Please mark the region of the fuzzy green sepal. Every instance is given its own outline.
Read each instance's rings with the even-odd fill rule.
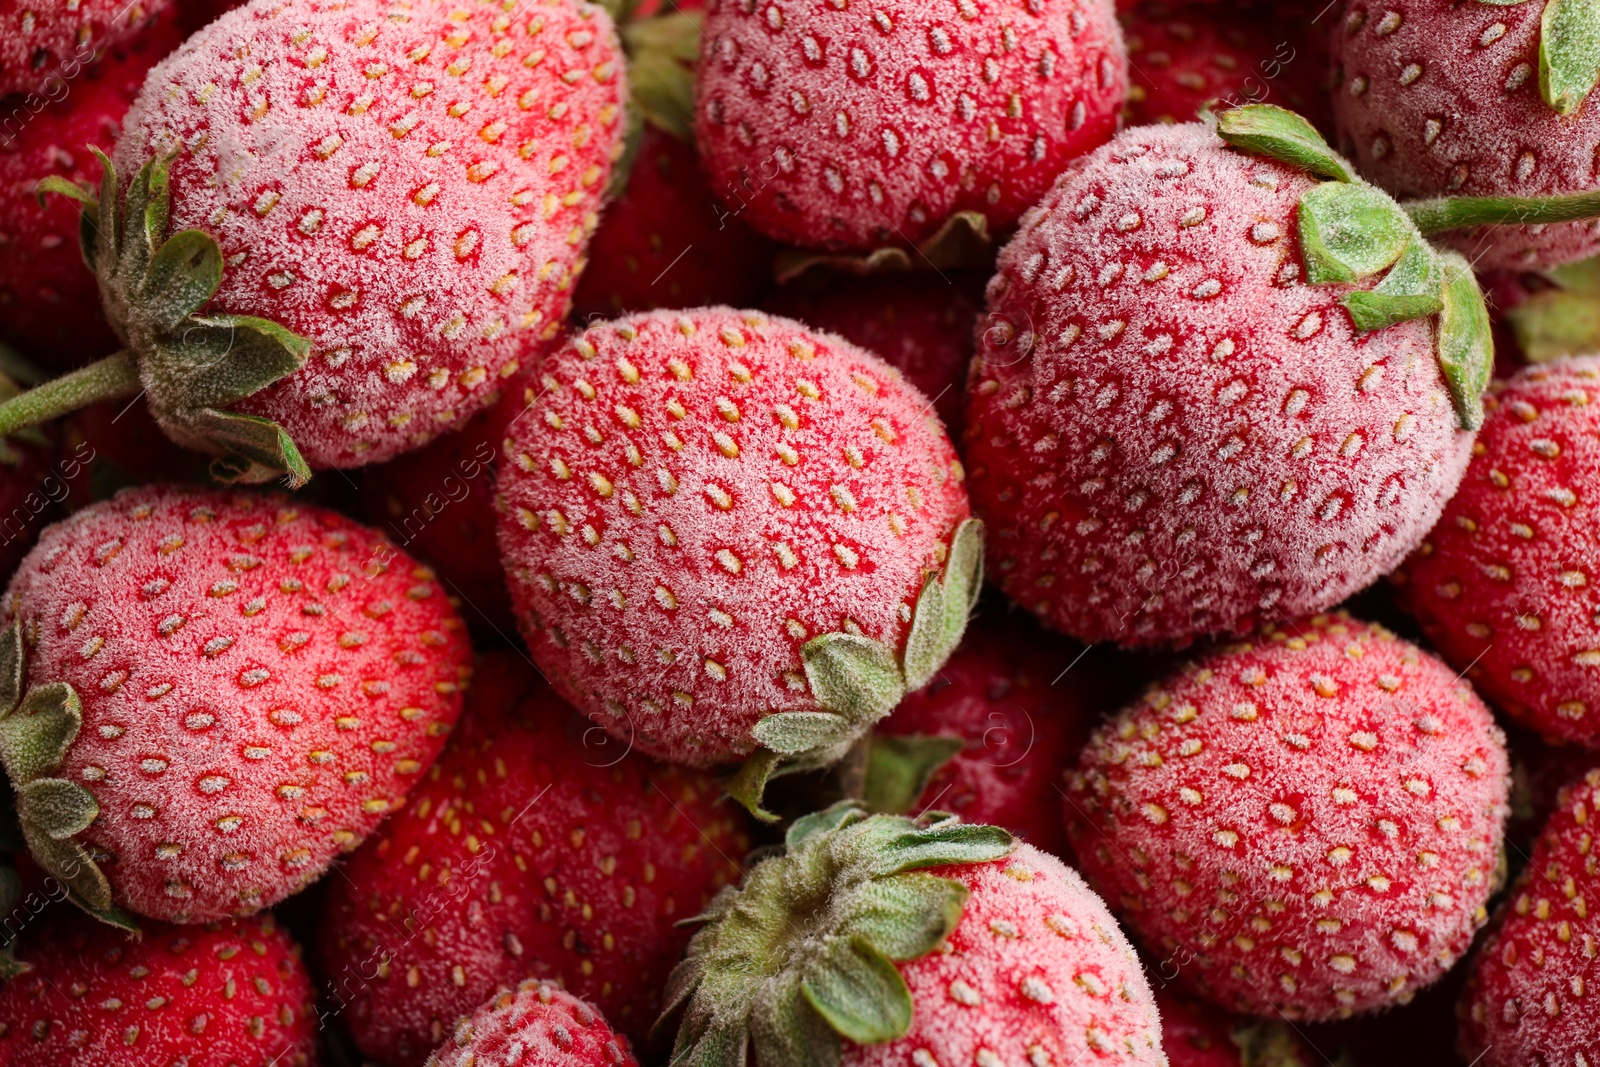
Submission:
[[[848,800],[793,823],[781,852],[752,866],[741,887],[724,889],[708,908],[683,960],[671,974],[659,1033],[681,1012],[671,1067],[739,1067],[753,1046],[758,1067],[837,1067],[844,1042],[882,1043],[905,1035],[915,1016],[910,992],[895,963],[920,957],[936,949],[958,925],[969,890],[954,880],[919,872],[928,867],[994,862],[1011,852],[1012,835],[994,826],[968,826],[943,813],[918,819],[870,814]]]

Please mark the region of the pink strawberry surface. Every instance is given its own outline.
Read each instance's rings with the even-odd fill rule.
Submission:
[[[395,18],[382,0],[308,0],[291,6],[260,0],[212,22],[150,76],[114,158],[125,179],[154,155],[185,146],[171,166],[173,228],[197,227],[215,235],[227,264],[213,309],[268,318],[311,339],[314,349],[306,366],[238,407],[284,425],[314,467],[349,466],[378,461],[424,443],[492,402],[495,382],[516,372],[559,327],[587,235],[593,229],[617,139],[623,87],[622,59],[609,19],[600,9],[567,0],[547,0],[508,12],[488,3],[459,8],[439,0],[423,0]]]
[[[322,975],[362,1050],[391,1064],[416,1064],[450,1032],[455,1020],[502,986],[530,978],[549,979],[594,1002],[618,1028],[643,1040],[658,1012],[661,986],[690,934],[676,924],[697,914],[720,887],[737,880],[748,843],[740,809],[718,799],[720,790],[708,777],[632,755],[572,712],[516,653],[485,656],[463,722],[449,750],[411,800],[341,871],[324,906],[319,944]]]
[[[855,631],[901,652],[925,574],[942,566],[955,528],[968,515],[961,464],[924,398],[885,363],[837,338],[809,331],[793,321],[722,308],[638,315],[586,330],[543,363],[533,408],[513,425],[500,475],[502,552],[520,625],[535,658],[558,692],[611,731],[658,758],[707,765],[751,752],[750,729],[767,713],[820,710],[802,665],[801,646],[819,634]]]
[[[1459,429],[1426,319],[1360,333],[1338,301],[1350,286],[1305,284],[1297,238],[1295,206],[1313,181],[1298,170],[1227,148],[1207,126],[1190,124],[1130,129],[1063,176],[1004,251],[989,290],[989,315],[970,381],[965,451],[975,512],[989,524],[989,576],[1049,625],[1086,641],[1147,645],[1231,632],[1331,606],[1393,568],[1430,528],[1466,468],[1473,437]]]
[[[0,0],[0,98],[14,93],[44,95],[54,100],[61,85],[72,82],[100,52],[139,32],[151,18],[170,6],[172,0],[37,0]]]
[[[1593,503],[1600,452],[1600,358],[1588,357],[1529,368],[1491,391],[1486,421],[1461,491],[1449,503],[1438,525],[1395,576],[1403,606],[1418,618],[1431,643],[1502,711],[1550,738],[1600,748],[1600,590],[1595,589],[1586,547],[1600,534],[1600,509]]]
[[[129,489],[48,529],[13,580],[3,602],[5,620],[21,622],[25,644],[25,688],[64,681],[82,703],[82,726],[52,776],[82,785],[98,804],[98,816],[78,838],[108,878],[115,903],[145,915],[189,923],[256,911],[313,882],[336,856],[357,846],[402,800],[439,752],[459,711],[468,655],[462,626],[430,570],[392,548],[383,538],[338,514],[281,497],[170,487]]]
[[[1593,851],[1592,817],[1600,803],[1600,770],[1592,770],[1564,790],[1525,867],[1496,916],[1494,925],[1471,961],[1468,983],[1459,1003],[1458,1052],[1480,1067],[1541,1067],[1592,1062],[1600,1046],[1600,1015],[1594,1007],[1595,960],[1600,933],[1586,900],[1600,891]]]
[[[1540,97],[1541,22],[1546,2],[1507,4],[1477,0],[1352,0],[1331,36],[1337,84],[1332,101],[1341,145],[1365,176],[1400,197],[1469,196],[1540,196],[1594,188],[1596,151],[1600,148],[1600,94],[1591,93],[1578,111],[1562,116]],[[1447,238],[1480,268],[1526,268],[1574,261],[1600,252],[1600,224],[1589,222],[1462,231]]]
[[[503,990],[458,1024],[449,1038],[428,1060],[429,1067],[487,1067],[494,1064],[521,1067],[638,1067],[625,1038],[613,1033],[606,1021],[588,1004],[555,985],[530,979],[519,984],[516,990]]]
[[[957,211],[978,211],[997,232],[1013,225],[1071,159],[1104,142],[1114,131],[1128,83],[1121,39],[1110,0],[964,0],[951,4],[920,0],[891,8],[846,3],[808,4],[714,0],[707,9],[697,102],[697,138],[715,192],[743,221],[783,241],[844,251],[918,242],[934,233]]]
[[[1507,811],[1508,763],[1503,737],[1484,704],[1442,662],[1382,629],[1341,616],[1321,616],[1268,632],[1258,643],[1220,648],[1164,680],[1097,731],[1066,781],[1068,830],[1082,868],[1149,953],[1161,960],[1160,972],[1222,1007],[1251,1014],[1322,1020],[1404,1003],[1450,968],[1468,950],[1493,890]]]
[[[296,947],[270,915],[235,923],[182,927],[150,923],[141,939],[110,929],[62,904],[25,923],[17,954],[32,969],[0,986],[0,1062],[9,1067],[124,1067],[181,1064],[185,1067],[307,1067],[316,1062],[317,1020],[311,984]]]
[[[103,316],[97,279],[85,265],[79,242],[78,206],[60,196],[41,200],[36,191],[41,178],[54,174],[91,187],[99,182],[99,166],[88,146],[112,152],[120,136],[122,120],[150,69],[183,40],[174,13],[167,13],[64,84],[64,92],[35,114],[18,100],[0,103],[0,272],[0,342],[13,346],[41,367],[60,369],[112,353],[121,345]]]

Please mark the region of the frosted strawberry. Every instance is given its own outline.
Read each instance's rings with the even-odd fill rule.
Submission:
[[[1460,1023],[1458,1050],[1466,1059],[1487,1067],[1543,1067],[1548,1064],[1580,1064],[1594,1059],[1596,1027],[1600,1025],[1590,986],[1594,979],[1594,958],[1600,931],[1586,901],[1600,892],[1592,850],[1592,816],[1600,802],[1600,770],[1592,770],[1563,791],[1520,876],[1495,917],[1495,924],[1472,960],[1469,979],[1458,1008]]]
[[[1102,901],[1062,862],[992,826],[966,825],[946,815],[921,819],[867,814],[847,802],[796,821],[787,832],[785,849],[753,867],[739,888],[724,891],[712,904],[667,990],[667,1022],[681,1015],[672,1063],[677,1067],[724,1064],[749,1042],[758,1064],[860,1067],[907,1063],[1164,1064],[1158,1015],[1140,963]]]
[[[1443,663],[1380,628],[1339,616],[1320,616],[1267,632],[1259,642],[1215,650],[1162,682],[1096,732],[1066,783],[1068,829],[1084,873],[1111,902],[1137,939],[1191,990],[1229,1009],[1259,1015],[1323,1020],[1404,1003],[1462,956],[1487,914],[1507,815],[1508,763],[1503,737],[1483,703]]]
[[[706,11],[695,133],[714,189],[734,215],[761,231],[789,243],[847,251],[921,243],[960,215],[992,231],[1008,230],[1045,191],[1067,162],[1104,142],[1114,132],[1128,83],[1121,39],[1110,0],[962,0],[954,5],[919,2],[892,9],[856,4],[739,3],[717,0]]]
[[[1600,489],[1595,476],[1600,457],[1600,358],[1588,357],[1526,369],[1490,395],[1489,415],[1460,492],[1449,502],[1439,523],[1396,576],[1404,607],[1417,617],[1432,644],[1503,711],[1548,737],[1600,748],[1600,621],[1600,598],[1586,548],[1600,532]]]
[[[1458,195],[1498,198],[1533,198],[1582,193],[1595,187],[1594,159],[1600,144],[1600,98],[1591,92],[1600,73],[1594,54],[1594,13],[1582,3],[1562,0],[1509,4],[1486,0],[1352,0],[1331,40],[1338,86],[1332,97],[1341,144],[1367,177],[1400,197]],[[1568,262],[1600,253],[1600,227],[1591,221],[1460,232],[1449,239],[1480,268],[1526,268]]]
[[[374,533],[333,512],[283,498],[197,489],[152,487],[124,492],[48,529],[12,581],[4,601],[5,628],[0,637],[0,757],[17,793],[17,811],[32,855],[88,909],[111,918],[114,907],[180,923],[204,921],[266,908],[316,879],[336,856],[355,847],[402,799],[440,750],[459,709],[468,656],[461,625],[432,575]]]
[[[116,356],[41,387],[0,411],[0,432],[93,400],[143,391],[162,428],[180,444],[219,456],[218,475],[238,480],[307,479],[311,467],[352,466],[387,459],[459,424],[492,401],[495,382],[514,373],[558,329],[617,145],[622,76],[616,38],[603,11],[572,0],[550,0],[514,10],[422,0],[396,16],[384,0],[313,0],[288,6],[263,0],[219,17],[151,73],[96,195],[56,180],[48,188],[85,199],[86,232],[109,318],[127,347]]]
[[[991,527],[989,571],[1006,593],[1050,625],[1085,641],[1147,645],[1248,630],[1263,622],[1328,608],[1393,568],[1427,531],[1465,469],[1492,358],[1484,301],[1463,259],[1432,251],[1399,205],[1356,178],[1303,119],[1268,104],[1222,112],[1217,132],[1201,124],[1133,128],[1065,174],[1000,257],[983,338],[970,381],[966,446],[974,508]]]
[[[450,1033],[455,1020],[501,987],[529,978],[549,979],[594,1003],[621,1030],[642,1039],[656,1015],[662,985],[690,935],[677,924],[698,912],[720,888],[737,878],[748,843],[739,808],[716,802],[721,789],[703,774],[651,763],[577,718],[517,653],[486,655],[475,679],[462,725],[436,769],[374,839],[341,869],[322,913],[321,970],[362,1051],[391,1065],[417,1064]]]
[[[306,1067],[316,1061],[317,1021],[311,983],[296,948],[270,915],[236,923],[181,927],[150,923],[141,939],[112,931],[69,908],[57,906],[26,923],[17,953],[29,969],[0,986],[0,1061],[11,1067],[108,1067],[114,1064],[182,1064],[186,1067]]]
[[[39,3],[34,0],[0,0],[0,97],[16,94],[44,95],[53,100],[68,92],[78,91],[74,83],[85,67],[107,48],[135,35],[170,4],[171,0],[78,0]],[[26,99],[7,104],[32,106]]]
[[[1215,1008],[1183,999],[1160,987],[1154,998],[1161,1015],[1163,1043],[1169,1067],[1312,1067],[1321,1060],[1296,1034],[1290,1026],[1282,1021],[1219,1016]]]
[[[625,1038],[618,1035],[588,1004],[555,985],[530,979],[520,983],[516,990],[503,990],[455,1026],[452,1036],[427,1060],[428,1067],[468,1067],[501,1063],[523,1067],[638,1067]]]
[[[0,128],[0,296],[0,342],[13,346],[41,365],[61,370],[116,351],[120,343],[105,320],[95,276],[85,265],[79,245],[79,212],[69,201],[38,196],[39,180],[53,174],[80,185],[95,179],[99,167],[88,145],[114,146],[120,135],[122,120],[151,67],[183,40],[175,15],[169,13],[77,74],[47,106],[42,99],[36,115],[21,105]]]
[[[845,342],[757,313],[711,310],[644,314],[589,328],[541,365],[540,394],[511,430],[500,478],[502,551],[520,624],[534,657],[557,691],[612,732],[657,757],[704,766],[757,754],[734,789],[748,803],[782,757],[788,764],[828,762],[935,672],[959,639],[980,583],[981,534],[968,515],[960,461],[922,396],[885,363]]]

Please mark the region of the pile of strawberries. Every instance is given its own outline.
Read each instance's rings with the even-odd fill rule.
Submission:
[[[1600,8],[1586,0],[1339,0],[1328,7],[1166,0],[0,0],[0,1067],[903,1067],[1600,1065],[1600,560]]]

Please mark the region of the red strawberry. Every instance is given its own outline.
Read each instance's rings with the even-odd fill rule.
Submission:
[[[720,790],[702,774],[647,762],[575,717],[518,655],[506,652],[485,656],[462,724],[447,753],[403,809],[343,868],[323,909],[321,970],[363,1051],[390,1064],[416,1064],[451,1031],[452,1023],[501,987],[528,978],[550,979],[592,1002],[623,1031],[641,1037],[655,1019],[661,987],[689,936],[676,925],[697,913],[720,887],[736,879],[748,844],[738,808],[714,803]]]
[[[488,1067],[492,1064],[518,1065],[522,1067],[638,1067],[625,1038],[612,1032],[610,1026],[589,1005],[559,987],[530,979],[521,983],[516,991],[502,990],[456,1026],[453,1034],[428,1060],[428,1067]]]
[[[102,51],[136,34],[154,17],[170,5],[170,0],[63,0],[42,4],[32,0],[0,0],[0,97],[21,93],[58,99],[62,95],[79,91],[74,81]],[[29,100],[24,105],[36,111]]]
[[[1162,1021],[1163,1046],[1170,1067],[1312,1067],[1323,1060],[1284,1022],[1221,1015],[1212,1007],[1183,999],[1163,988],[1158,988],[1155,997]]]
[[[1129,59],[1130,81],[1126,119],[1129,125],[1193,121],[1207,105],[1237,106],[1247,102],[1269,101],[1303,114],[1320,129],[1331,129],[1326,48],[1320,39],[1326,35],[1297,6],[1281,12],[1272,6],[1245,10],[1208,2],[1169,3],[1164,0],[1146,0],[1123,14],[1122,21]]]
[[[24,927],[17,954],[30,970],[0,985],[0,1061],[11,1067],[96,1067],[182,1064],[186,1067],[305,1067],[315,1061],[317,1022],[311,984],[294,945],[269,915],[239,922],[183,927],[149,923],[142,938],[129,938],[67,908],[55,907]]]
[[[1598,763],[1593,749],[1577,744],[1550,744],[1531,731],[1512,725],[1507,731],[1512,764],[1511,812],[1506,834],[1509,845],[1524,857],[1554,810],[1560,790]]]
[[[706,183],[694,147],[651,125],[645,125],[624,191],[607,206],[603,221],[590,244],[589,263],[578,284],[574,300],[574,312],[583,318],[604,317],[663,307],[751,304],[769,286],[776,247],[722,207]]]
[[[837,275],[817,288],[798,280],[782,288],[765,305],[770,311],[800,320],[813,328],[833,332],[877,355],[901,371],[911,383],[933,400],[934,409],[954,437],[959,435],[965,383],[984,280],[974,273],[955,272],[945,275],[890,273],[864,276]]]
[[[1496,916],[1494,926],[1472,960],[1468,983],[1459,1003],[1458,1052],[1480,1067],[1542,1067],[1595,1062],[1597,1017],[1591,989],[1600,930],[1586,900],[1600,891],[1593,851],[1592,813],[1600,806],[1600,770],[1596,768],[1564,790],[1525,867]]]
[[[88,146],[114,147],[120,135],[122,120],[151,67],[183,40],[175,16],[167,14],[62,85],[51,103],[39,97],[37,110],[19,103],[0,131],[0,195],[4,210],[0,228],[0,342],[17,347],[39,364],[61,370],[117,350],[120,343],[106,322],[95,277],[85,266],[78,239],[78,208],[61,198],[42,200],[38,194],[39,179],[55,174],[82,185],[97,179],[98,166]]]
[[[1217,650],[1159,684],[1095,733],[1067,781],[1068,830],[1085,874],[1106,895],[1147,950],[1163,958],[1160,972],[1232,1011],[1321,1020],[1403,1003],[1442,975],[1468,948],[1493,890],[1507,809],[1508,763],[1503,737],[1483,703],[1439,661],[1382,629],[1338,615],[1317,617],[1264,635],[1262,641]]]
[[[541,365],[540,395],[511,431],[500,476],[502,553],[523,634],[556,690],[612,732],[657,757],[704,766],[761,752],[734,791],[749,803],[780,758],[817,764],[835,758],[903,696],[928,681],[959,638],[978,587],[979,528],[968,519],[960,463],[923,397],[882,362],[851,345],[757,313],[713,310],[649,313],[590,328]]]
[[[0,756],[18,792],[18,813],[33,856],[96,913],[118,905],[155,918],[192,923],[254,912],[313,882],[339,853],[353,848],[393,809],[438,753],[458,712],[468,655],[460,623],[431,573],[364,528],[333,512],[275,497],[171,487],[123,491],[47,530],[12,582],[3,604],[8,627],[0,636]]]
[[[1355,178],[1303,119],[1268,105],[1223,112],[1219,128],[1238,148],[1202,124],[1129,129],[1062,179],[1002,254],[989,293],[990,315],[971,378],[966,439],[974,508],[993,527],[989,564],[1003,591],[1051,625],[1085,641],[1145,645],[1248,630],[1261,623],[1328,608],[1392,569],[1429,529],[1466,467],[1491,357],[1483,300],[1463,260],[1433,253],[1397,205]]]
[[[1600,94],[1591,94],[1597,73],[1592,53],[1592,15],[1552,1],[1506,5],[1487,0],[1350,0],[1341,28],[1332,34],[1337,86],[1332,98],[1341,143],[1366,176],[1398,196],[1537,197],[1592,190],[1596,153],[1600,148]],[[1526,268],[1568,262],[1600,253],[1600,228],[1593,221],[1459,233],[1450,240],[1480,268]]]
[[[916,761],[935,740],[943,742],[936,754],[948,760],[933,773],[919,792],[897,789],[903,797],[893,810],[917,812],[933,808],[954,813],[969,823],[994,823],[1052,854],[1067,855],[1056,782],[1060,767],[1074,758],[1094,724],[1090,701],[1079,686],[1080,673],[1061,678],[1082,650],[1070,642],[1044,635],[1030,622],[982,618],[924,690],[908,695],[876,729],[868,768],[868,797],[873,800],[874,776],[886,787],[902,779],[896,772]]]
[[[1600,642],[1594,625],[1600,594],[1585,551],[1600,530],[1596,472],[1600,459],[1600,410],[1600,358],[1590,357],[1529,368],[1490,394],[1489,415],[1460,492],[1450,501],[1440,522],[1396,576],[1404,607],[1417,617],[1432,644],[1502,710],[1547,737],[1600,747]]]
[[[606,14],[577,0],[550,0],[514,10],[422,0],[394,16],[386,0],[309,0],[289,6],[261,0],[207,25],[153,72],[132,111],[100,198],[56,181],[49,188],[89,198],[90,232],[117,232],[90,250],[110,316],[130,349],[0,413],[2,431],[92,399],[145,391],[152,411],[174,441],[224,458],[217,473],[235,480],[306,479],[310,468],[374,463],[422,444],[490,404],[496,380],[512,375],[558,329],[617,144],[622,85],[617,42]]]
[[[687,1067],[727,1062],[725,1051],[753,1043],[757,1063],[832,1063],[847,1067],[948,1064],[1164,1065],[1156,1007],[1138,960],[1102,901],[1061,861],[993,827],[883,815],[869,816],[846,801],[793,823],[784,850],[753,867],[742,885],[715,900],[668,987],[669,1014],[683,1007],[673,1062]]]
[[[992,232],[1011,228],[1070,160],[1104,142],[1114,131],[1128,82],[1121,38],[1110,0],[962,0],[952,6],[923,2],[889,8],[847,3],[797,4],[714,1],[707,10],[697,103],[697,137],[713,188],[733,212],[756,229],[791,243],[845,251],[920,243],[962,212],[976,213]]]

